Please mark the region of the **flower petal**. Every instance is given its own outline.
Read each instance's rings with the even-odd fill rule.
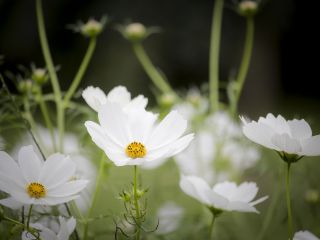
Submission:
[[[48,157],[43,166],[42,171],[40,175],[39,182],[42,184],[49,190],[61,184],[70,180],[74,174],[76,169],[76,166],[74,162],[64,155],[57,153]]]
[[[122,107],[124,107],[129,103],[131,99],[131,95],[128,91],[126,87],[122,86],[119,86],[115,87],[109,92],[107,96],[107,100],[113,103],[117,103],[118,104]]]
[[[317,135],[310,138],[305,140],[306,141],[302,141],[302,155],[311,156],[319,156],[320,154],[320,135]]]
[[[105,132],[113,142],[117,143],[120,146],[125,146],[129,143],[130,139],[129,136],[128,121],[127,119],[128,117],[123,111],[116,103],[112,103],[108,101],[101,108],[98,114],[100,125],[104,128]]]
[[[15,160],[10,157],[6,152],[0,151],[0,188],[2,191],[1,186],[1,181],[4,181],[1,179],[6,179],[14,182],[21,187],[24,187],[25,183],[25,180],[24,180],[19,167]]]
[[[77,194],[81,191],[87,186],[88,182],[87,180],[73,180],[58,186],[54,188],[47,192],[47,196],[54,197],[66,197],[72,195]]]
[[[37,182],[39,179],[39,174],[40,174],[43,162],[38,156],[35,152],[32,145],[28,145],[30,146],[25,146],[20,149],[19,154],[19,163],[21,171],[23,175],[27,182]]]
[[[228,210],[231,211],[248,212],[252,212],[259,213],[259,211],[254,207],[247,203],[236,201],[232,202],[230,202],[228,206]]]
[[[274,146],[271,142],[271,138],[275,133],[273,129],[268,126],[264,124],[253,121],[249,123],[245,123],[242,129],[245,136],[250,139],[250,140],[263,146],[269,148],[277,150],[279,150],[278,148]]]
[[[93,141],[98,147],[102,149],[102,150],[107,149],[110,151],[117,152],[123,152],[124,150],[123,146],[120,146],[114,142],[106,135],[105,131],[101,126],[94,122],[90,121],[86,121],[85,124],[86,127],[88,132],[90,135]]]
[[[218,194],[226,198],[230,201],[232,201],[234,194],[237,190],[237,186],[234,182],[224,181],[226,182],[219,183],[214,186],[212,190]]]
[[[300,120],[295,119],[293,120],[289,120],[288,123],[289,126],[291,131],[291,135],[293,138],[300,139],[306,139],[311,137],[312,135],[312,131],[309,125],[304,119]]]
[[[139,109],[141,108],[145,109],[147,105],[148,101],[148,99],[142,95],[138,95],[138,96],[132,99],[125,107],[125,111],[127,111],[131,109]]]
[[[103,91],[98,87],[89,86],[82,92],[82,96],[86,102],[91,108],[97,112],[98,112],[102,105],[107,101],[107,97]]]
[[[320,239],[315,236],[315,235],[308,231],[298,231],[300,232],[296,232],[293,238],[293,240],[318,240]]]
[[[12,197],[7,197],[9,198],[2,199],[0,200],[0,204],[6,207],[10,208],[14,210],[16,210],[22,207],[23,206],[23,202],[22,204],[21,202],[16,200],[16,199]]]
[[[153,131],[149,137],[147,141],[147,145],[149,145],[150,149],[150,150],[158,148],[160,148],[174,141],[180,137],[185,131],[187,127],[187,121],[176,111],[171,111],[160,123]]]
[[[276,134],[272,136],[271,141],[280,151],[283,151],[287,153],[296,154],[300,154],[301,151],[302,153],[302,147],[298,140],[292,138],[286,133],[280,135],[278,134]]]
[[[209,185],[201,178],[194,176],[183,176],[182,174],[180,181],[180,187],[185,193],[203,203],[209,205],[211,205],[211,201],[208,197],[207,192],[211,190],[210,189]]]
[[[232,197],[232,201],[237,201],[246,202],[248,203],[254,199],[258,191],[258,187],[257,187],[256,183],[252,182],[244,182],[238,186]]]

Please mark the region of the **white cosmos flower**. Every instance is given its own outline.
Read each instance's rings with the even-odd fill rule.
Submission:
[[[59,224],[50,223],[51,226],[45,226],[48,224],[45,224],[42,220],[41,222],[31,223],[30,226],[35,229],[39,230],[39,236],[41,239],[48,240],[65,240],[69,239],[70,236],[74,230],[76,226],[76,221],[72,216],[71,218],[67,220],[63,217],[59,217]],[[35,236],[30,233],[31,232],[23,231],[21,238],[23,240],[34,240]]]
[[[75,199],[76,204],[79,209],[84,212],[89,208],[91,201],[91,197],[93,194],[95,184],[96,172],[96,168],[90,160],[87,155],[88,150],[84,148],[80,144],[78,139],[76,135],[68,132],[66,132],[63,139],[64,153],[68,155],[72,161],[76,164],[76,170],[74,174],[73,179],[84,179],[89,180],[89,182],[85,189],[81,191],[79,198]],[[49,130],[39,125],[37,127],[37,134],[38,142],[41,143],[41,148],[45,155],[49,155],[55,153],[54,145]],[[21,147],[33,141],[29,136],[31,135],[27,134],[21,138],[21,140],[15,147],[11,153],[14,159],[18,157],[18,153]],[[58,132],[56,129],[53,131],[54,135],[54,139],[58,139]],[[36,145],[33,143],[34,149],[39,156],[40,153]],[[15,204],[13,204],[13,209],[15,209]],[[34,207],[33,210],[37,210]]]
[[[82,96],[90,107],[97,112],[98,112],[102,105],[104,105],[107,101],[119,104],[122,108],[128,109],[137,107],[140,108],[145,108],[149,100],[142,95],[139,95],[131,100],[131,95],[126,88],[127,87],[122,86],[118,86],[112,89],[107,95],[98,87],[89,86],[82,92]]]
[[[57,153],[49,156],[46,161],[40,159],[35,152],[32,146],[25,146],[20,149],[19,154],[18,163],[6,153],[2,151],[0,153],[0,189],[10,195],[10,197],[5,199],[0,200],[0,204],[10,207],[15,204],[19,203],[29,205],[29,204],[42,205],[55,205],[67,202],[77,198],[80,191],[84,189],[89,181],[85,180],[70,180],[74,175],[76,168],[75,163],[67,157],[61,154]]]
[[[277,151],[291,154],[295,154],[301,156],[316,156],[320,155],[320,135],[312,136],[312,131],[308,123],[304,119],[300,120],[295,119],[287,121],[279,114],[276,118],[273,114],[269,113],[266,118],[262,117],[259,118],[258,122],[254,121],[250,122],[246,121],[242,116],[241,119],[243,123],[243,131],[244,135],[254,142],[266,147]]]
[[[320,239],[310,232],[308,231],[298,231],[300,232],[296,232],[293,238],[293,240],[320,240]]]
[[[183,215],[183,209],[179,206],[176,204],[172,202],[167,202],[158,210],[157,215],[157,216],[159,220],[159,225],[155,233],[161,235],[170,233],[178,229],[181,220]]]
[[[186,148],[193,138],[193,133],[182,137],[187,127],[187,122],[181,115],[174,111],[170,112],[160,123],[155,124],[158,116],[141,108],[133,108],[129,111],[123,111],[116,103],[106,102],[101,108],[98,113],[100,125],[91,121],[87,121],[85,125],[94,142],[103,150],[111,161],[117,166],[132,165],[139,165],[145,162],[160,160],[171,157]]]
[[[209,186],[202,178],[194,176],[182,176],[180,182],[180,186],[183,191],[190,196],[196,199],[202,203],[210,207],[217,209],[228,211],[251,212],[259,213],[254,206],[257,204],[262,202],[267,199],[267,196],[261,198],[257,200],[253,201],[258,191],[258,188],[254,182],[244,182],[238,186],[235,183],[226,181],[226,182],[219,183],[211,188]]]

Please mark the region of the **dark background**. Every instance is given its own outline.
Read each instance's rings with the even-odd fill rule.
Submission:
[[[153,35],[144,42],[145,48],[155,64],[161,68],[173,86],[182,89],[195,85],[199,86],[208,80],[208,56],[210,31],[213,0],[191,0],[159,1],[141,0],[137,1],[123,0],[93,0],[89,1],[79,0],[52,0],[43,2],[48,37],[55,64],[60,66],[59,75],[63,90],[69,85],[81,61],[87,46],[88,40],[66,28],[68,24],[75,23],[79,20],[85,21],[90,17],[100,18],[104,14],[108,15],[110,21],[102,35],[99,37],[96,51],[81,86],[96,85],[107,91],[112,87],[119,84],[126,85],[134,95],[141,93],[151,96],[151,83],[137,61],[128,42],[112,27],[127,20],[143,22],[146,26],[160,26],[163,30],[161,34]],[[317,18],[318,8],[309,2],[294,0],[263,0],[263,6],[256,18],[255,44],[251,66],[241,101],[240,112],[255,114],[264,114],[271,111],[275,113],[284,112],[293,117],[311,113],[319,116],[319,107],[320,97],[318,84],[319,80],[319,38],[316,32],[319,30]],[[17,63],[29,66],[32,61],[39,67],[44,66],[38,37],[35,10],[35,1],[27,0],[0,0],[0,54],[5,56],[0,72],[7,70],[16,71]],[[223,23],[221,58],[221,81],[226,81],[236,70],[240,60],[245,29],[245,21],[233,10],[234,2],[226,0]]]

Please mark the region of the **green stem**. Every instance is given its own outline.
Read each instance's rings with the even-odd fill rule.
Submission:
[[[219,106],[219,90],[218,86],[219,82],[219,54],[220,48],[221,30],[223,11],[224,0],[216,0],[214,6],[212,21],[211,36],[210,48],[209,65],[209,79],[210,93],[210,97],[211,111],[214,112],[218,110]]]
[[[234,100],[233,98],[232,103],[231,110],[232,114],[236,114],[237,107],[238,103],[248,71],[250,64],[252,53],[254,38],[254,21],[253,17],[247,17],[246,20],[246,33],[244,46],[242,58],[237,77],[235,81],[236,81],[236,88],[232,90],[234,90]]]
[[[31,215],[33,206],[32,203],[29,208],[27,219],[27,229],[29,229]]]
[[[214,214],[212,214],[212,218],[211,222],[209,226],[209,240],[211,237],[213,232],[214,224],[216,219],[216,215]]]
[[[169,93],[174,94],[177,98],[176,94],[161,74],[152,63],[150,59],[146,53],[141,43],[133,43],[133,49],[135,54],[145,71],[149,77],[153,82],[158,89],[163,93]]]
[[[38,26],[40,42],[45,62],[47,67],[54,93],[55,101],[57,109],[57,121],[59,136],[59,151],[63,153],[63,146],[62,142],[64,130],[64,110],[62,102],[62,96],[58,79],[54,66],[51,55],[48,43],[46,34],[43,14],[42,7],[42,0],[36,0],[36,9]]]
[[[81,81],[88,66],[91,59],[96,46],[96,38],[94,37],[90,39],[90,42],[84,57],[76,75],[72,82],[72,83],[67,92],[64,98],[64,105],[68,104],[69,101],[79,85]]]
[[[139,240],[140,238],[140,215],[139,202],[137,194],[137,167],[135,164],[134,169],[134,180],[133,184],[134,202],[136,214],[136,225],[137,223],[136,230],[136,240]]]
[[[99,170],[95,188],[95,191],[92,200],[91,205],[88,211],[87,218],[86,216],[87,220],[85,222],[84,226],[83,239],[86,240],[87,240],[88,236],[89,223],[88,220],[89,219],[91,218],[93,211],[97,202],[97,198],[99,191],[101,188],[102,180],[104,176],[104,172],[105,168],[107,162],[105,161],[104,156],[103,156],[100,161]]]
[[[61,92],[58,79],[56,73],[52,59],[46,35],[44,20],[42,8],[42,0],[36,0],[36,9],[38,26],[40,42],[45,61],[47,66],[50,78],[53,88],[55,94],[56,102],[60,102],[61,98]]]
[[[287,163],[286,180],[286,199],[288,215],[288,230],[289,240],[292,240],[293,238],[292,218],[291,206],[290,191],[290,163]]]
[[[46,103],[45,102],[43,99],[42,91],[40,87],[37,93],[38,93],[37,95],[40,107],[40,109],[44,119],[46,125],[49,130],[50,135],[54,150],[56,151],[56,144],[54,134],[54,130],[52,122],[50,117],[49,114]]]

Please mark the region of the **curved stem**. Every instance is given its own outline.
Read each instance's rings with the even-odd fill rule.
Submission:
[[[55,94],[56,102],[60,102],[61,96],[61,92],[58,79],[56,73],[52,59],[46,35],[44,20],[42,9],[42,0],[36,0],[36,9],[38,26],[40,42],[43,54],[48,70],[50,78],[53,88]]]
[[[57,109],[57,121],[59,136],[59,151],[63,153],[63,146],[62,142],[64,131],[64,110],[62,102],[62,96],[58,79],[54,66],[49,47],[46,34],[43,14],[42,7],[42,0],[36,0],[36,9],[38,26],[40,42],[45,62],[47,67],[54,93],[55,101]]]
[[[211,34],[210,48],[209,65],[209,79],[210,93],[210,97],[211,111],[214,112],[218,110],[219,104],[219,91],[218,87],[219,81],[219,53],[220,49],[221,29],[223,12],[223,8],[224,0],[216,0],[214,6],[212,21]]]
[[[96,38],[94,37],[92,38],[91,38],[86,52],[81,64],[75,77],[72,82],[72,83],[67,92],[64,98],[64,102],[65,106],[69,101],[79,85],[88,66],[91,59],[96,46]]]
[[[50,118],[46,103],[45,102],[43,99],[42,91],[40,87],[37,93],[38,101],[39,101],[40,109],[44,119],[46,125],[49,130],[50,135],[54,150],[56,151],[56,144],[54,134],[54,130],[53,125]]]
[[[100,189],[101,189],[101,185],[104,174],[105,167],[107,162],[105,161],[104,156],[103,156],[100,161],[99,171],[96,183],[95,190],[92,200],[91,205],[88,211],[87,218],[84,225],[83,238],[85,240],[88,238],[88,234],[89,224],[88,219],[90,219],[92,215],[94,207],[95,207],[97,201],[97,197]]]
[[[137,167],[135,164],[134,169],[134,179],[133,186],[134,202],[136,214],[136,217],[135,215],[137,225],[136,228],[136,240],[139,240],[140,238],[140,214],[139,203],[137,193]]]
[[[134,43],[133,45],[133,49],[135,54],[145,71],[149,77],[153,82],[158,89],[163,93],[171,93],[175,95],[176,97],[176,94],[167,82],[152,63],[150,59],[146,53],[141,43]]]
[[[211,238],[213,231],[214,225],[216,218],[215,214],[212,214],[212,218],[211,222],[209,226],[209,240]]]
[[[286,199],[288,215],[288,231],[289,239],[292,240],[293,238],[292,218],[291,206],[290,191],[290,164],[289,162],[287,166],[286,177]]]
[[[234,95],[232,100],[231,101],[231,110],[232,114],[236,114],[237,107],[238,103],[243,87],[248,71],[250,64],[252,53],[254,38],[254,21],[253,17],[247,17],[246,22],[246,33],[244,46],[242,58],[237,77],[235,81],[236,81],[236,88],[235,88],[233,93]]]

